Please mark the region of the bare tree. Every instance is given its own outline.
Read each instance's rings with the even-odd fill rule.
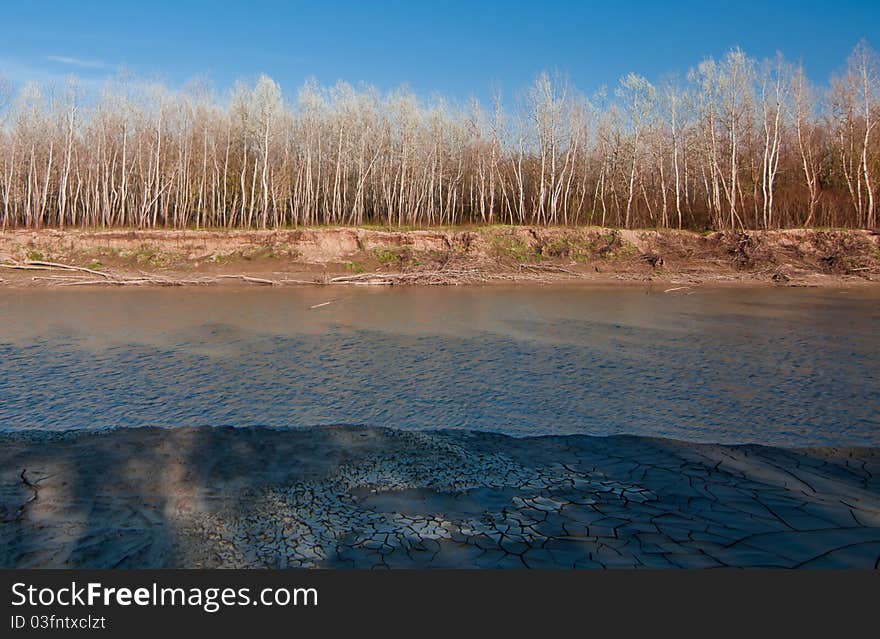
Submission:
[[[774,189],[778,172],[785,116],[789,97],[789,68],[779,53],[773,63],[767,62],[763,65],[760,78],[760,104],[762,136],[763,140],[761,181],[763,213],[763,228],[770,228],[774,223]]]
[[[327,88],[309,80],[288,104],[275,81],[264,75],[219,100],[206,82],[198,79],[180,91],[119,77],[97,94],[88,95],[76,80],[57,87],[28,83],[16,91],[0,77],[0,197],[4,227],[93,226],[267,228],[291,225],[380,223],[399,226],[467,223],[648,225],[726,229],[821,224],[876,226],[877,173],[880,168],[880,84],[876,54],[861,42],[826,95],[813,89],[802,69],[793,69],[780,58],[759,63],[737,49],[717,60],[704,60],[681,81],[664,80],[658,88],[635,72],[624,77],[611,95],[601,91],[588,101],[564,78],[543,72],[511,110],[497,91],[488,106],[474,99],[462,104],[435,96],[427,101],[405,88],[388,93],[341,83]]]
[[[629,166],[628,189],[624,225],[628,229],[631,224],[631,213],[637,169],[642,151],[642,144],[646,126],[656,105],[656,89],[643,77],[632,73],[621,79],[617,94],[623,105],[623,111],[627,119],[626,123],[629,140]]]
[[[792,107],[798,148],[805,184],[809,199],[808,212],[803,225],[808,226],[815,220],[820,194],[819,171],[819,125],[815,118],[815,107],[817,102],[814,89],[810,86],[801,65],[792,74],[791,81]]]

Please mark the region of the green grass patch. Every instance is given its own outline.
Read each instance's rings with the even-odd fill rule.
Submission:
[[[399,261],[400,257],[399,252],[389,249],[382,248],[373,250],[373,255],[381,264],[386,265]]]
[[[417,265],[421,263],[414,255],[412,251],[409,247],[379,247],[372,250],[372,255],[378,262],[384,266],[395,266],[400,267],[408,265]]]
[[[270,259],[274,260],[279,258],[278,254],[269,246],[259,246],[255,247],[251,247],[238,252],[241,258],[248,261],[256,261],[264,259]]]
[[[496,255],[513,259],[519,262],[527,262],[541,259],[541,255],[535,252],[531,246],[526,240],[515,235],[503,234],[505,235],[493,235],[491,239],[491,244]]]

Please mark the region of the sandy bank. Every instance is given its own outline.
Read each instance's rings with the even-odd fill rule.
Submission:
[[[880,281],[880,236],[866,230],[800,230],[702,234],[685,231],[622,230],[593,227],[578,228],[491,227],[454,230],[384,230],[372,228],[318,228],[270,231],[156,231],[12,230],[0,234],[0,286],[195,285],[245,283],[256,285],[348,284],[446,284],[498,282],[656,282],[674,285],[737,283],[808,286],[853,285]],[[65,270],[46,263],[72,265],[86,270]]]
[[[696,445],[677,441],[629,437],[595,438],[584,436],[518,438],[462,431],[425,433],[354,427],[328,427],[297,431],[213,429],[143,429],[46,437],[0,436],[0,566],[7,567],[499,567],[658,568],[685,567],[877,567],[880,560],[880,449],[826,449],[790,450],[751,446]]]

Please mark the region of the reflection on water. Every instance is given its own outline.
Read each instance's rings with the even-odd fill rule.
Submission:
[[[516,434],[640,434],[710,442],[752,442],[780,445],[880,445],[880,402],[877,398],[880,294],[871,290],[695,289],[692,295],[664,294],[662,288],[539,288],[455,287],[423,289],[322,289],[0,291],[0,430],[58,430],[148,426],[213,425],[293,427],[338,423],[383,425],[414,429],[467,428]],[[309,310],[312,305],[332,300],[332,304]]]

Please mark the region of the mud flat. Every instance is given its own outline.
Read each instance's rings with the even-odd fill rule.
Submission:
[[[701,233],[666,230],[626,230],[596,227],[522,227],[492,226],[454,229],[408,230],[373,228],[308,228],[264,231],[190,230],[186,231],[0,230],[0,286],[26,287],[91,286],[163,286],[237,284],[283,286],[308,285],[380,285],[411,284],[434,285],[499,282],[562,283],[584,281],[600,283],[657,282],[683,286],[699,284],[756,283],[791,286],[823,286],[856,285],[880,281],[880,234],[865,230],[793,230]]]
[[[880,448],[793,449],[695,444],[666,439],[574,436],[518,438],[466,431],[417,432],[349,426],[293,430],[211,428],[123,429],[101,433],[0,435],[0,567],[232,567],[673,568],[758,567],[811,568],[877,568],[880,563]]]

